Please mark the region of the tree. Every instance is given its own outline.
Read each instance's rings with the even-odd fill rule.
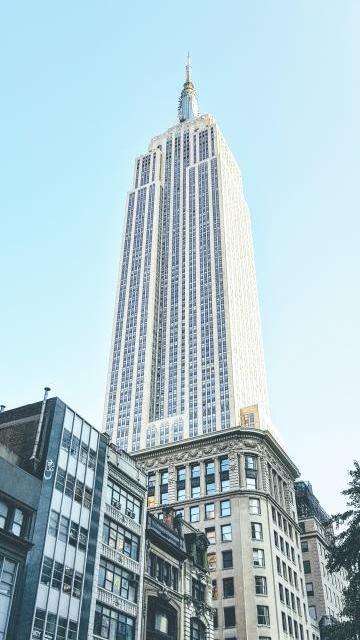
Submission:
[[[344,592],[344,604],[342,613],[344,620],[324,629],[324,637],[339,640],[360,640],[360,467],[359,462],[354,461],[354,468],[349,471],[350,479],[348,488],[341,493],[347,497],[347,505],[349,509],[343,513],[334,515],[331,521],[335,528],[335,534],[329,549],[328,570],[333,573],[343,569],[347,572],[348,585]]]

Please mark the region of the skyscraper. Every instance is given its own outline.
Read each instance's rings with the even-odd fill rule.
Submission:
[[[104,429],[121,448],[134,451],[241,425],[263,429],[269,429],[269,411],[249,211],[244,197],[240,170],[213,117],[200,114],[188,57],[185,82],[179,99],[178,124],[151,140],[147,153],[136,158],[133,184],[128,196],[108,376],[104,421]],[[245,407],[253,408],[245,415],[240,412]]]

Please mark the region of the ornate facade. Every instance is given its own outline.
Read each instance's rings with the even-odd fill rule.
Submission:
[[[298,470],[270,433],[252,428],[234,428],[223,432],[200,436],[194,440],[159,447],[154,451],[141,451],[134,457],[148,477],[148,507],[156,515],[167,503],[174,507],[175,513],[206,534],[209,541],[208,558],[212,583],[213,606],[215,610],[214,634],[215,640],[283,640],[293,637],[299,640],[312,640],[314,636],[308,611],[294,492],[294,481],[298,474]]]

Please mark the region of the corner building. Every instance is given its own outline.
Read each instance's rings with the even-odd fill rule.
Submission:
[[[212,583],[212,604],[215,609],[214,626],[214,640],[313,640],[319,637],[309,618],[294,492],[294,481],[299,472],[270,432],[254,428],[240,427],[216,433],[202,435],[192,440],[162,446],[135,454],[136,461],[148,476],[148,509],[160,517],[164,505],[171,504],[177,514],[205,533],[209,541],[208,561]]]
[[[128,194],[105,404],[104,429],[116,445],[126,450],[134,451],[230,428],[240,424],[240,412],[243,407],[257,406],[258,423],[252,426],[269,429],[269,410],[249,212],[244,196],[240,170],[212,115],[200,115],[188,59],[185,82],[179,102],[179,123],[151,140],[147,153],[136,159],[132,189]]]

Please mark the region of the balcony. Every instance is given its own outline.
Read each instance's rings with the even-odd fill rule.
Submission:
[[[136,617],[138,612],[138,609],[136,604],[129,601],[98,586],[97,597],[98,601],[104,604],[114,608],[123,612],[131,616]]]
[[[141,536],[141,525],[131,518],[115,507],[108,504],[105,504],[105,511],[107,515],[127,528],[132,531]]]
[[[102,542],[101,554],[109,560],[117,563],[124,567],[128,570],[134,573],[140,574],[140,564],[136,561],[126,555],[115,549],[109,546]]]

